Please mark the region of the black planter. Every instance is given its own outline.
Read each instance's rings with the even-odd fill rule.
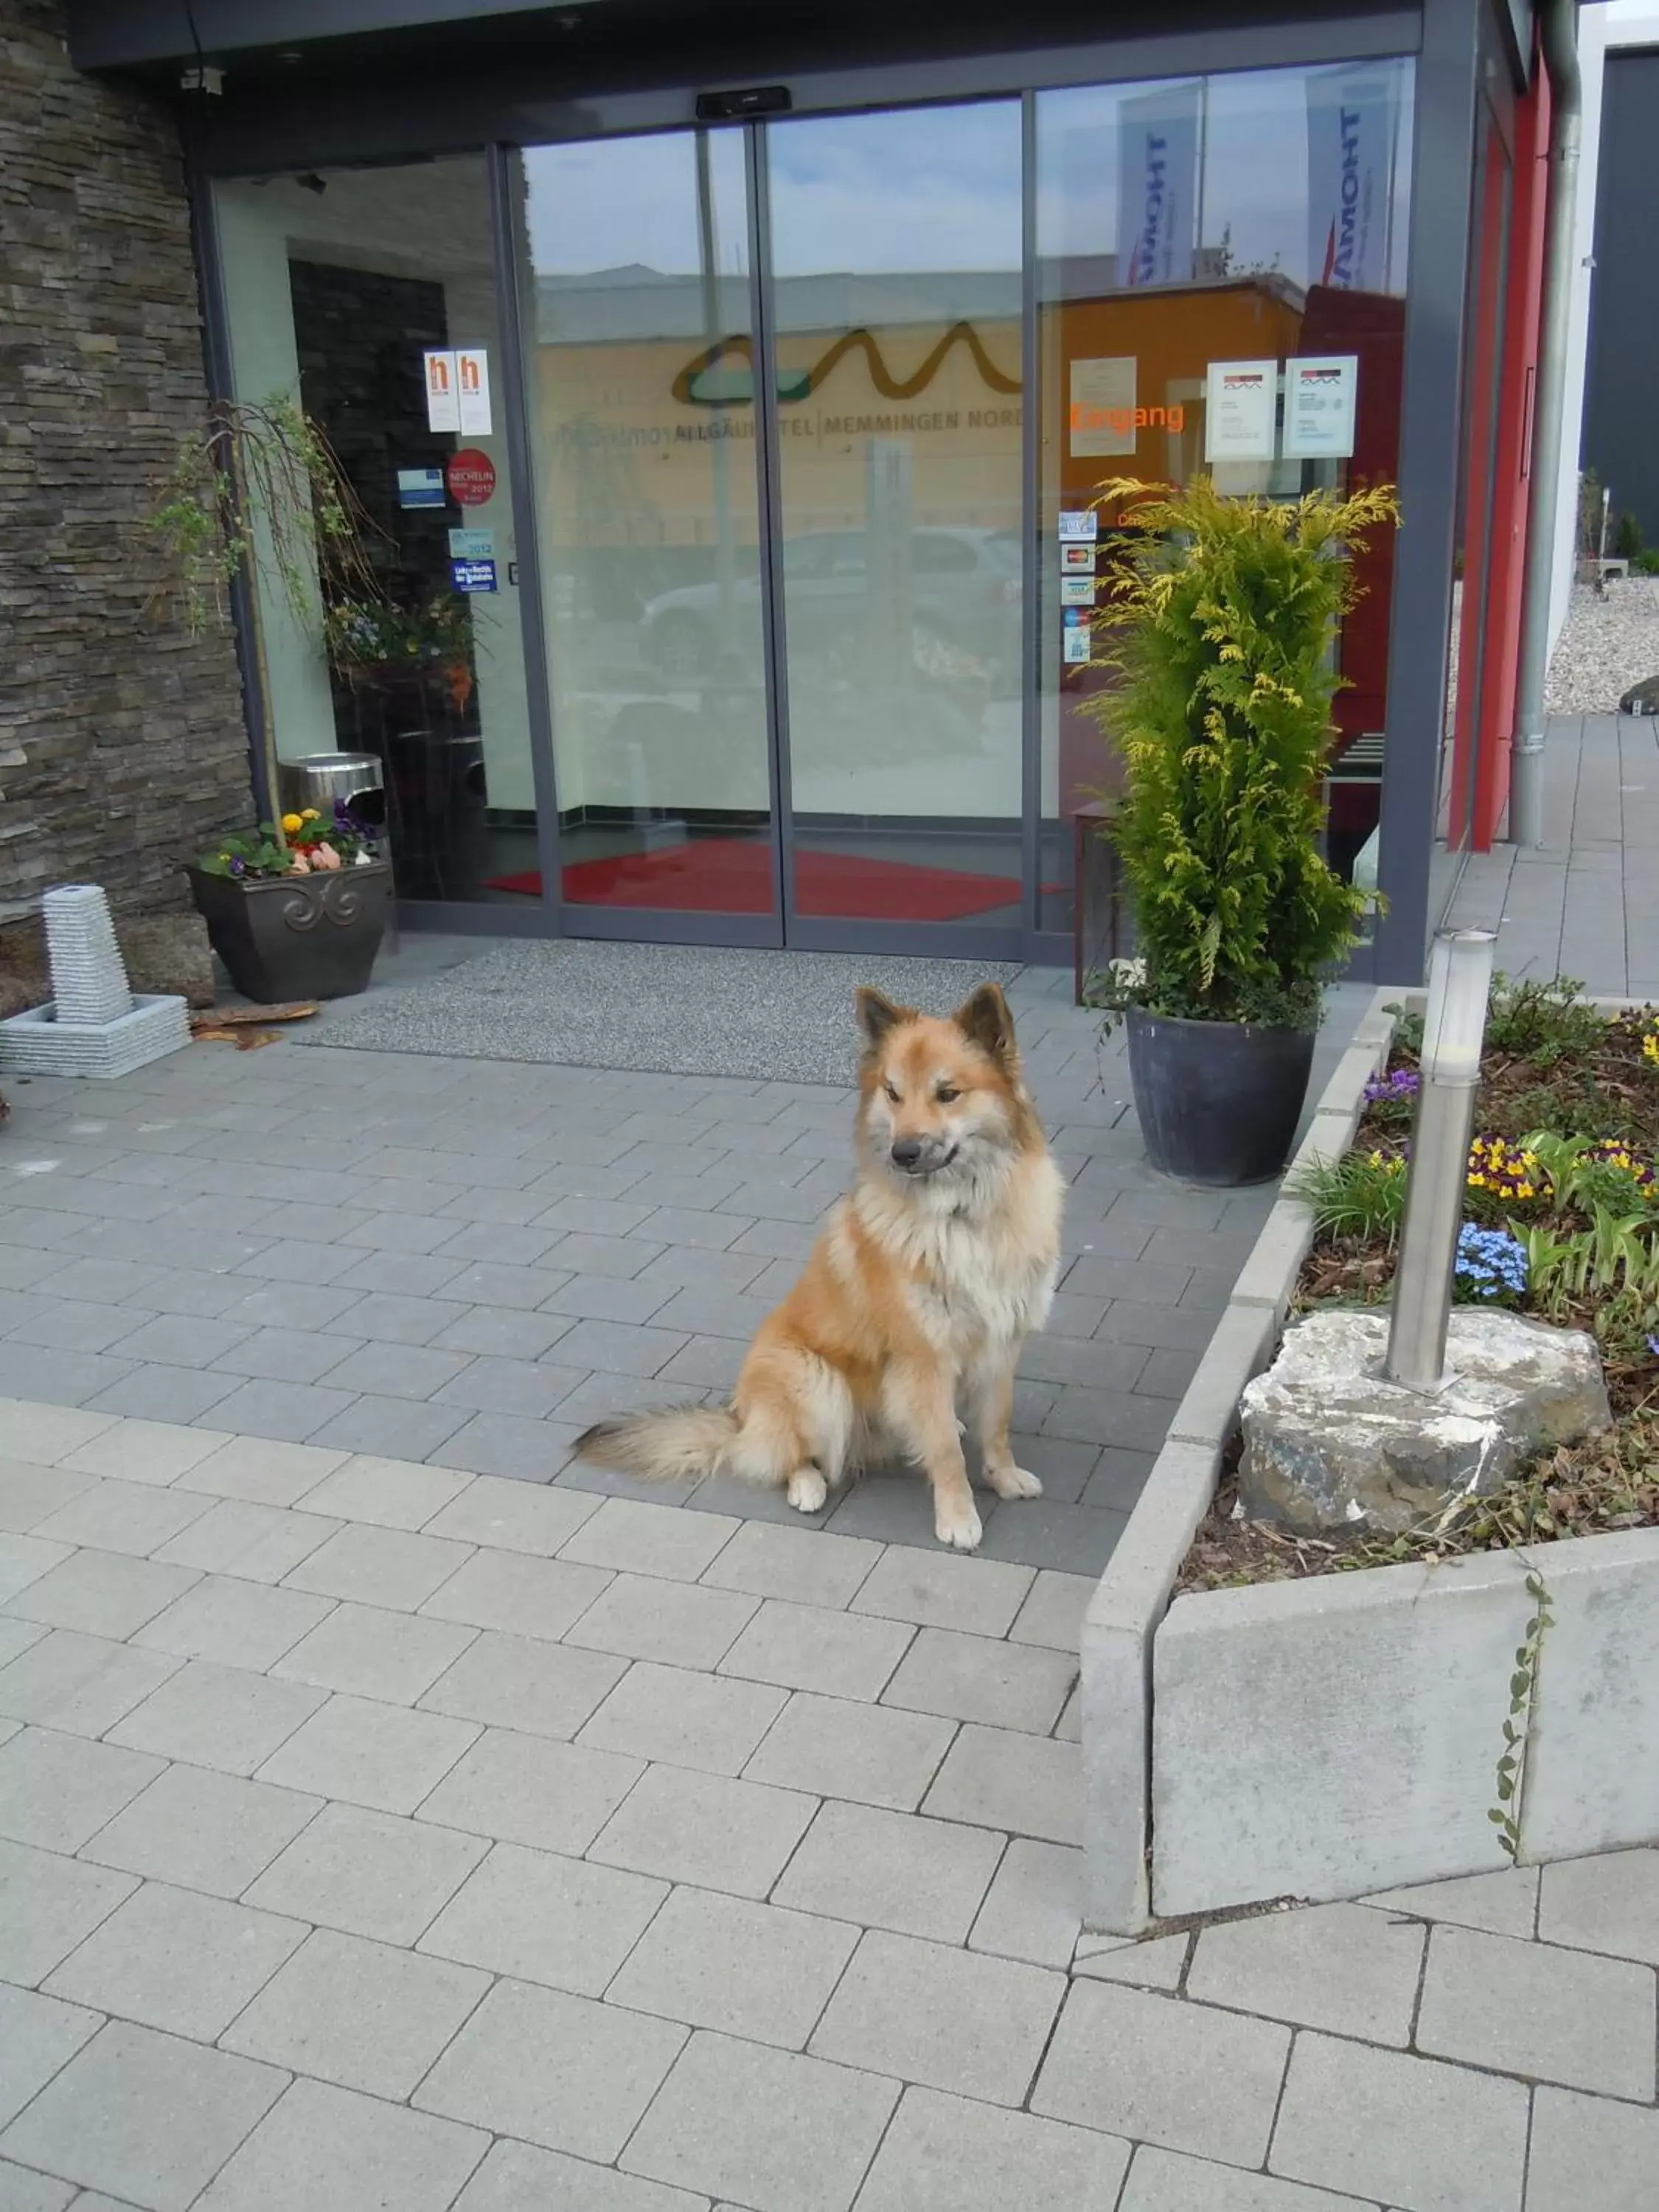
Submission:
[[[386,924],[392,885],[390,864],[382,860],[359,866],[252,880],[186,870],[197,907],[205,920],[211,945],[239,993],[257,1003],[270,1005],[304,1000],[326,1000],[359,994],[367,988]]]
[[[1226,1023],[1166,1018],[1132,1007],[1127,1018],[1129,1061],[1135,1105],[1150,1160],[1162,1172],[1201,1185],[1232,1188],[1270,1180],[1281,1171],[1289,1158],[1307,1091],[1315,1043],[1314,1033]]]

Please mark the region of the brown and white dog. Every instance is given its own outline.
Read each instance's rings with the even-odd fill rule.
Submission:
[[[793,1290],[757,1330],[728,1406],[641,1413],[602,1420],[580,1439],[580,1455],[641,1477],[674,1480],[715,1472],[787,1489],[790,1504],[808,1514],[871,1452],[893,1445],[923,1468],[933,1487],[938,1540],[971,1551],[983,1534],[968,1479],[956,1401],[965,1394],[976,1419],[986,1483],[1005,1499],[1036,1497],[1042,1485],[1014,1462],[1008,1436],[1015,1368],[1024,1337],[1045,1321],[1056,1279],[1063,1186],[1023,1079],[1011,1014],[1000,988],[987,982],[950,1018],[930,1018],[863,988],[856,995],[864,1045],[855,1127],[857,1167],[852,1190],[835,1206]]]

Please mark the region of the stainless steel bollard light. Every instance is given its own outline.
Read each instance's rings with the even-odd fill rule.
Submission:
[[[1486,931],[1463,930],[1436,935],[1431,952],[1419,1098],[1414,1124],[1400,1260],[1395,1281],[1386,1364],[1388,1379],[1410,1388],[1431,1391],[1443,1382],[1455,1254],[1463,1212],[1474,1105],[1496,939]]]

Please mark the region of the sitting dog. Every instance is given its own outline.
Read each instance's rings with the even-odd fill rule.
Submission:
[[[1000,987],[987,982],[950,1018],[930,1018],[864,988],[856,996],[862,1040],[854,1187],[831,1212],[795,1287],[757,1332],[728,1406],[642,1412],[599,1421],[579,1440],[580,1456],[646,1479],[681,1480],[715,1472],[786,1489],[790,1504],[809,1515],[872,1452],[892,1444],[923,1468],[933,1488],[938,1540],[971,1552],[983,1534],[967,1474],[956,1401],[964,1390],[975,1413],[986,1483],[1004,1499],[1038,1496],[1040,1481],[1014,1463],[1008,1433],[1016,1364],[1024,1337],[1045,1321],[1056,1280],[1063,1186],[1024,1083],[1011,1014]]]

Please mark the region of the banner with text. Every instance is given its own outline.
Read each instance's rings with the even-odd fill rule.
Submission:
[[[1401,80],[1395,70],[1373,65],[1320,73],[1307,80],[1309,264],[1310,281],[1340,289],[1379,292],[1388,289],[1390,213],[1400,117]]]
[[[1196,81],[1125,99],[1119,108],[1119,283],[1126,288],[1189,283],[1198,246],[1199,188],[1203,86]]]

